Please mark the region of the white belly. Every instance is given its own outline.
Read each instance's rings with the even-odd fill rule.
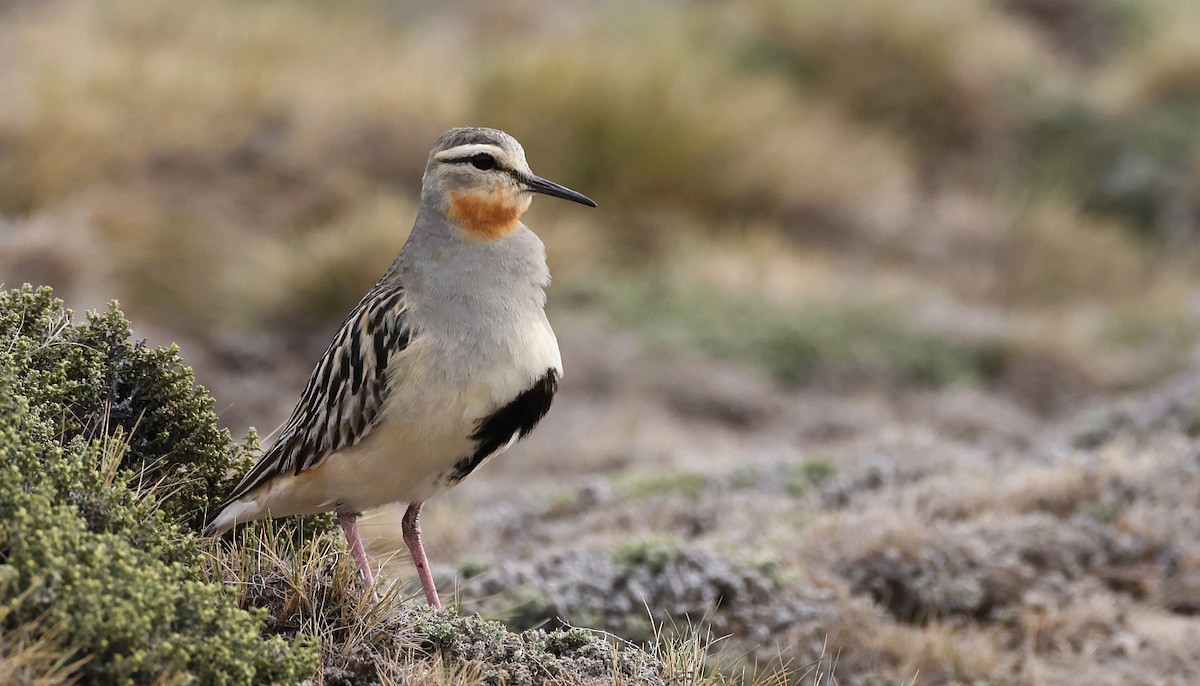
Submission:
[[[455,363],[445,359],[430,339],[415,338],[402,353],[395,355],[389,369],[391,386],[386,404],[374,429],[357,444],[329,456],[319,466],[298,475],[278,478],[256,499],[264,516],[276,517],[333,510],[361,511],[396,502],[422,502],[453,485],[446,479],[458,461],[475,453],[476,443],[471,437],[480,421],[530,388],[549,369],[561,370],[561,359],[553,333],[547,324],[529,329],[530,335],[512,350],[519,352],[474,365],[466,361]],[[515,442],[515,437],[495,455]]]

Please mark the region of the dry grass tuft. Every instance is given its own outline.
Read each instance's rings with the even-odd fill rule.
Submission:
[[[535,630],[514,635],[502,624],[452,610],[437,613],[419,601],[407,602],[398,595],[398,586],[386,588],[378,605],[371,606],[364,595],[357,570],[332,536],[302,537],[286,526],[267,523],[244,528],[236,546],[221,546],[210,552],[211,572],[233,590],[243,607],[264,612],[267,633],[320,644],[322,661],[317,679],[322,683],[425,683],[429,684],[542,683],[569,686],[606,683],[649,684],[657,683],[722,684],[725,679],[715,672],[697,677],[707,645],[693,632],[667,639],[655,638],[646,651],[615,636],[567,626],[553,631]]]
[[[29,684],[39,686],[65,686],[77,683],[80,671],[89,658],[79,658],[70,647],[62,644],[60,631],[43,626],[43,620],[37,620],[6,629],[8,615],[37,590],[36,586],[31,586],[21,593],[13,595],[6,592],[6,587],[15,573],[10,566],[0,566],[0,596],[5,599],[0,605],[0,683],[13,684]]]

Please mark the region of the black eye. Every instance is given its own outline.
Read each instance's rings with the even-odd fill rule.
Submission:
[[[485,153],[478,153],[473,156],[470,159],[471,164],[478,169],[483,170],[489,170],[495,167],[496,161],[492,155]]]

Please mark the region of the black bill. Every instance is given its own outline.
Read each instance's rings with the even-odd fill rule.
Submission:
[[[586,196],[566,187],[537,176],[531,175],[522,180],[530,191],[568,200],[592,207],[597,207],[596,203]]]

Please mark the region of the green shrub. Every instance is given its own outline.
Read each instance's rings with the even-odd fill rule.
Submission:
[[[305,638],[295,642],[261,635],[261,617],[242,611],[221,586],[206,580],[203,554],[190,533],[218,501],[230,470],[246,460],[245,451],[232,445],[227,433],[216,428],[211,399],[196,386],[173,348],[152,348],[128,342],[128,324],[115,308],[76,326],[49,289],[25,288],[0,293],[0,563],[14,572],[0,590],[0,606],[21,598],[0,622],[2,632],[44,627],[60,645],[89,660],[80,668],[84,683],[147,683],[161,679],[216,684],[296,683],[317,669],[317,653]]]
[[[212,398],[195,384],[192,372],[181,364],[176,347],[154,348],[130,341],[129,324],[115,307],[106,313],[90,313],[84,326],[72,326],[70,315],[47,289],[24,288],[0,294],[0,340],[4,340],[2,364],[12,370],[10,393],[27,399],[37,419],[53,423],[63,444],[78,439],[87,442],[119,437],[125,447],[120,454],[120,467],[137,474],[140,485],[154,489],[159,507],[167,518],[193,530],[200,528],[230,486],[231,473],[245,470],[249,451],[232,443],[228,431],[218,428]]]

